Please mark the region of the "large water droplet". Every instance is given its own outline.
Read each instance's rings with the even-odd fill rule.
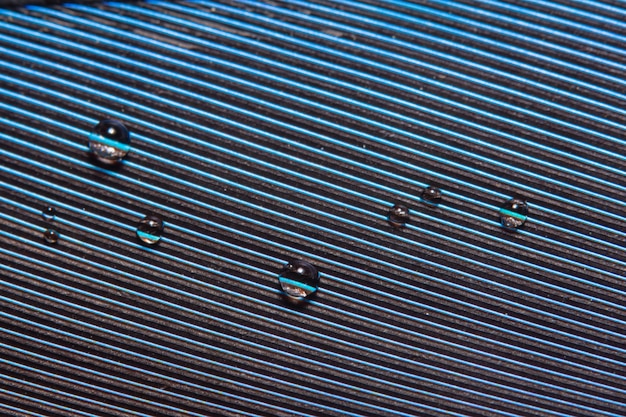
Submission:
[[[149,245],[153,245],[157,243],[161,240],[161,236],[164,229],[164,224],[162,219],[160,216],[153,214],[149,214],[140,221],[137,227],[136,232],[137,237],[144,243]]]
[[[433,205],[437,205],[441,202],[442,198],[442,193],[440,188],[432,186],[429,186],[422,191],[421,196],[422,201],[428,204]]]
[[[518,198],[513,198],[507,202],[499,209],[501,226],[509,230],[516,230],[523,226],[527,219],[528,213],[528,207],[525,200]]]
[[[407,222],[409,222],[410,218],[409,213],[409,209],[407,206],[400,204],[396,204],[389,210],[388,217],[388,221],[390,225],[396,228],[400,228],[405,226]]]
[[[42,216],[44,220],[48,222],[52,222],[53,221],[56,214],[56,210],[55,208],[51,206],[46,206],[42,211]]]
[[[102,120],[92,129],[89,139],[89,149],[91,154],[97,162],[107,165],[114,165],[119,163],[126,156],[130,149],[130,133],[124,124],[117,120],[111,119]]]
[[[59,233],[54,229],[50,228],[49,228],[44,231],[43,236],[44,240],[48,243],[52,244],[57,243],[60,237]]]
[[[320,280],[319,273],[314,266],[307,262],[299,260],[295,260],[286,264],[283,268],[279,276],[279,282],[284,295],[287,300],[293,303],[300,303],[314,294],[318,289]]]

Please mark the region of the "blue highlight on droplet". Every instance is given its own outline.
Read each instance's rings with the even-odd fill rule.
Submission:
[[[525,221],[526,221],[527,217],[527,216],[516,212],[511,210],[504,209],[500,209],[500,211],[501,215],[513,217],[520,220]]]
[[[117,140],[109,139],[97,133],[93,132],[90,134],[89,141],[92,142],[96,142],[101,144],[107,146],[117,149],[122,152],[128,153],[131,148],[130,143],[125,143]]]
[[[97,123],[93,128],[89,136],[89,152],[96,162],[106,166],[113,166],[118,165],[131,149],[130,142],[130,132],[126,126],[120,121],[113,119],[104,119]]]
[[[317,287],[311,286],[313,285],[308,285],[302,282],[295,280],[283,277],[280,277],[279,280],[282,287],[282,284],[292,285],[293,286],[302,289],[308,294],[312,293],[316,291],[317,291]]]

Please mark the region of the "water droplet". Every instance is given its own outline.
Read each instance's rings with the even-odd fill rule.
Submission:
[[[53,221],[56,214],[56,210],[55,208],[51,206],[46,206],[42,211],[42,216],[45,221],[49,222]]]
[[[284,266],[279,276],[279,282],[284,295],[287,300],[293,303],[300,303],[314,294],[317,290],[319,285],[320,279],[318,271],[314,266],[307,262],[299,260],[295,260],[288,263]]]
[[[44,231],[43,236],[44,240],[48,243],[52,244],[57,243],[60,237],[59,233],[54,229],[50,228],[49,228]]]
[[[89,149],[91,154],[97,162],[107,165],[114,165],[120,163],[122,159],[126,156],[130,149],[130,133],[124,124],[117,120],[109,119],[102,120],[92,129],[89,139]]]
[[[423,190],[421,194],[421,198],[423,202],[432,205],[437,205],[441,202],[442,198],[442,193],[440,188],[432,186],[429,186]]]
[[[139,239],[144,243],[150,245],[157,244],[161,240],[161,236],[164,229],[164,224],[162,219],[160,216],[153,214],[149,214],[140,221],[136,230],[136,234]]]
[[[388,217],[388,221],[390,225],[396,228],[400,228],[405,226],[405,224],[409,222],[410,218],[409,213],[409,209],[407,206],[400,204],[396,204],[389,210]]]
[[[506,202],[500,209],[500,220],[501,224],[505,229],[516,230],[523,226],[527,219],[528,213],[528,207],[525,200],[518,198],[513,198]]]

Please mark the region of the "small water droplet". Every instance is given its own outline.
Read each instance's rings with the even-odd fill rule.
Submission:
[[[511,230],[516,230],[523,226],[527,219],[528,213],[528,206],[525,200],[518,198],[513,198],[507,202],[499,209],[501,225],[506,229]]]
[[[421,194],[421,198],[423,202],[432,205],[437,205],[441,202],[442,198],[442,193],[440,188],[432,186],[429,186],[423,190]]]
[[[306,261],[295,260],[286,264],[283,268],[279,276],[279,282],[285,298],[289,301],[296,304],[304,302],[305,299],[311,297],[318,289],[320,280],[319,273],[315,267]]]
[[[396,228],[401,228],[405,226],[410,220],[409,209],[407,206],[400,204],[396,204],[389,210],[388,217],[388,221],[390,225]]]
[[[160,216],[153,214],[149,214],[140,221],[137,227],[136,232],[137,237],[144,243],[149,245],[153,245],[158,243],[161,239],[164,228],[164,224],[162,219]]]
[[[106,119],[100,121],[92,130],[89,137],[89,151],[96,161],[106,165],[114,165],[120,163],[122,159],[126,156],[130,149],[130,132],[122,122],[112,119]]]
[[[42,216],[45,221],[50,222],[54,220],[56,214],[56,210],[55,208],[51,206],[46,206],[42,211]]]
[[[48,243],[52,244],[57,243],[60,237],[59,233],[54,229],[50,228],[49,228],[44,231],[43,236],[44,240]]]

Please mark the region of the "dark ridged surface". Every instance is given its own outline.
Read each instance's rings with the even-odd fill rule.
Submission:
[[[397,415],[512,416],[617,416],[626,414],[624,242],[624,46],[626,7],[595,2],[340,2],[158,2],[17,9],[0,11],[0,224],[0,330],[0,413],[18,416],[244,415],[281,416]],[[132,131],[132,150],[120,169],[96,167],[86,153],[89,129],[105,116],[123,120]],[[294,257],[315,264],[322,274],[319,295],[303,309],[292,308],[279,296],[277,276],[283,264]],[[523,229],[512,233],[499,227],[498,208],[514,195],[528,200],[531,216]],[[162,214],[167,227],[158,247],[140,246],[133,230],[149,212]],[[49,204],[58,210],[53,225],[62,235],[56,246],[44,243],[41,210]],[[412,221],[404,230],[393,230],[385,218],[394,202],[410,205]],[[420,203],[421,189],[434,183],[444,191],[438,208]]]

